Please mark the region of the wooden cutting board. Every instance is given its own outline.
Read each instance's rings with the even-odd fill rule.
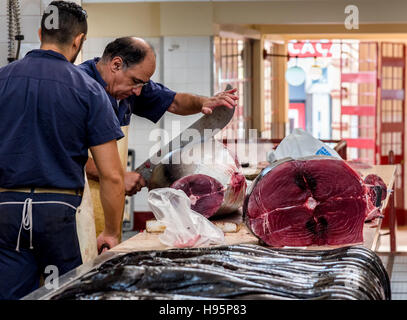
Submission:
[[[237,233],[240,229],[243,223],[242,214],[239,210],[234,213],[230,214],[226,216],[216,217],[210,220],[213,223],[225,233]],[[161,222],[155,219],[151,219],[146,221],[146,231],[150,233],[162,233],[165,229],[165,225]]]
[[[126,253],[136,251],[164,250],[171,249],[171,248],[161,243],[159,239],[160,233],[153,233],[145,231],[137,234],[131,238],[121,243],[117,246],[109,250],[113,252]],[[246,244],[258,244],[258,239],[252,235],[249,231],[246,226],[242,225],[239,231],[234,233],[225,233],[225,245]]]

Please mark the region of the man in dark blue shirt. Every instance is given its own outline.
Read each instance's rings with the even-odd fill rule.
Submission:
[[[140,38],[124,37],[115,40],[107,45],[101,58],[96,58],[82,63],[79,67],[87,73],[105,88],[109,96],[113,108],[119,120],[121,126],[129,126],[131,114],[144,117],[156,123],[162,117],[166,111],[180,115],[189,115],[199,113],[210,114],[213,108],[225,105],[232,108],[238,98],[235,94],[236,89],[220,93],[212,97],[206,97],[185,93],[177,93],[150,79],[155,70],[156,64],[154,51],[147,42]],[[125,179],[126,195],[132,195],[139,191],[146,183],[137,172],[125,172]],[[98,180],[98,173],[90,158],[85,168],[90,179]]]
[[[75,211],[81,202],[84,185],[84,167],[87,160],[89,147],[100,174],[101,197],[105,215],[105,229],[99,237],[99,243],[106,243],[113,247],[119,242],[121,218],[124,206],[124,193],[123,170],[118,153],[116,140],[123,137],[118,120],[112,109],[107,95],[97,82],[73,65],[87,33],[86,12],[73,2],[53,1],[50,5],[53,10],[46,10],[41,22],[41,49],[31,51],[22,59],[0,69],[0,118],[2,122],[0,131],[0,299],[19,299],[39,287],[40,276],[51,266],[55,266],[59,276],[76,267],[82,263],[76,227]],[[52,30],[46,26],[47,17],[56,10],[58,15],[58,27]]]

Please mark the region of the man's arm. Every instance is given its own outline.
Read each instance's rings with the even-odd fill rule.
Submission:
[[[99,175],[98,170],[93,159],[94,158],[88,157],[88,160],[85,167],[87,178],[91,180],[98,181],[99,181]]]
[[[169,112],[179,115],[190,115],[198,113],[211,114],[213,109],[219,106],[226,106],[232,108],[236,106],[236,102],[239,98],[234,94],[238,89],[233,89],[219,93],[212,97],[205,97],[191,94],[183,93],[176,93],[175,97],[173,102],[168,109]]]
[[[105,221],[105,229],[98,237],[97,241],[98,249],[99,250],[102,244],[107,243],[111,248],[117,245],[119,242],[121,230],[122,217],[124,209],[124,203],[125,199],[124,190],[124,174],[119,155],[116,140],[113,140],[100,145],[94,146],[90,148],[99,176],[100,186],[100,197],[102,206],[104,211]]]
[[[146,182],[142,176],[138,173],[133,171],[124,172],[125,195],[130,196],[135,194],[141,190],[142,188],[146,186]],[[87,178],[95,181],[99,181],[99,175],[98,170],[93,159],[89,157],[85,167],[86,169]]]

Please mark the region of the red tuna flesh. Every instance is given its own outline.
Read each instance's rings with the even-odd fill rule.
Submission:
[[[364,178],[365,185],[368,187],[368,215],[366,220],[369,221],[382,216],[381,214],[380,203],[386,198],[387,194],[387,187],[382,178],[374,174],[370,174]],[[379,202],[378,200],[379,192],[381,195]],[[376,189],[379,188],[380,192]]]
[[[221,206],[226,203],[231,206],[234,203],[241,203],[240,199],[243,194],[246,187],[246,181],[244,176],[238,172],[234,172],[231,177],[230,183],[228,188],[226,188],[217,180],[207,175],[201,174],[196,174],[187,176],[176,181],[170,186],[173,188],[183,190],[190,199],[191,201],[191,209],[201,214],[207,218],[220,214],[222,214]]]
[[[342,160],[328,159],[324,158],[312,160],[295,160],[283,162],[270,170],[254,181],[254,185],[246,198],[244,206],[245,220],[250,230],[267,245],[279,247],[284,246],[337,245],[359,243],[363,241],[363,226],[367,212],[367,188],[358,174]]]
[[[377,194],[374,187],[380,187],[381,191],[381,201],[382,201],[386,198],[387,194],[387,187],[382,178],[378,176],[375,174],[369,174],[369,175],[365,177],[364,181],[367,186],[369,187],[369,196],[374,204],[376,203],[377,199]]]
[[[194,175],[190,175],[178,180],[171,185],[171,188],[179,189],[184,191],[191,201],[191,209],[199,213],[208,218],[215,214],[221,206],[224,198],[224,188],[222,184],[215,179],[209,176],[201,174],[196,174]]]

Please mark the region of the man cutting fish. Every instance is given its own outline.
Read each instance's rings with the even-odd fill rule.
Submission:
[[[233,109],[238,98],[235,94],[237,89],[226,91],[209,98],[186,93],[177,93],[159,83],[150,80],[156,69],[156,57],[153,49],[144,39],[129,37],[119,38],[107,45],[102,57],[89,60],[81,64],[80,68],[94,78],[106,89],[121,126],[129,126],[131,113],[148,119],[155,123],[163,116],[166,111],[180,115],[190,115],[198,113],[210,114],[213,108],[225,105]],[[125,172],[126,195],[133,195],[146,185],[144,180],[137,172]],[[98,179],[91,158],[86,165],[88,176]]]
[[[49,266],[56,268],[59,276],[80,265],[82,261],[75,220],[77,207],[81,203],[84,185],[84,167],[90,149],[99,172],[101,188],[100,195],[105,215],[105,227],[98,240],[113,247],[119,242],[121,217],[124,205],[124,175],[116,143],[123,135],[106,93],[95,80],[79,70],[73,64],[87,35],[87,14],[81,7],[72,2],[54,1],[50,4],[54,10],[46,10],[42,18],[40,32],[41,48],[30,52],[22,59],[0,69],[0,117],[5,125],[0,126],[2,141],[0,145],[0,299],[19,299],[39,287],[40,275],[46,273]],[[57,10],[58,18],[58,28],[49,28],[46,23],[49,13]]]
[[[156,58],[153,48],[143,39],[131,37],[123,37],[115,40],[107,45],[101,58],[95,58],[82,63],[79,67],[101,84],[108,94],[110,101],[124,132],[127,132],[131,116],[133,114],[146,118],[155,123],[163,116],[166,111],[179,115],[190,115],[198,113],[211,114],[213,109],[220,106],[235,107],[238,97],[234,94],[238,89],[227,90],[212,97],[206,97],[185,93],[178,93],[173,91],[161,84],[150,80],[155,71],[156,65]],[[140,174],[135,172],[125,172],[125,185],[126,195],[133,195],[146,185],[146,182]],[[91,158],[85,167],[89,179],[98,181],[98,173]],[[127,144],[122,151],[122,164],[126,166]],[[96,222],[98,219],[97,204],[95,210]],[[94,181],[89,181],[92,189]]]

